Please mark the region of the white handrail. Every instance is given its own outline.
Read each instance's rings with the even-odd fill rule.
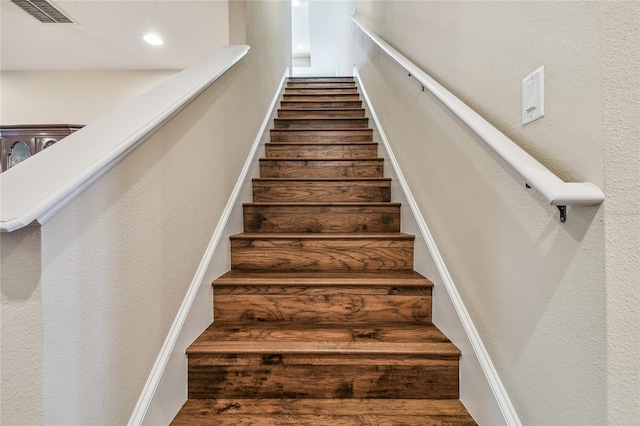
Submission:
[[[201,62],[186,69],[137,98],[65,138],[64,143],[56,144],[0,175],[0,231],[9,232],[22,228],[35,221],[42,224],[118,163],[167,120],[183,108],[232,66],[248,53],[249,45],[236,45],[222,48]]]
[[[417,66],[382,39],[357,18],[352,16],[352,20],[364,33],[411,75],[415,78],[473,131],[519,174],[529,186],[537,190],[548,203],[561,207],[568,205],[596,205],[602,203],[605,199],[604,194],[597,185],[587,182],[565,182],[558,177],[460,100]]]

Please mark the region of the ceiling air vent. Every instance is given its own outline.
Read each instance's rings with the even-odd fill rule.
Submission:
[[[12,0],[13,3],[38,20],[43,23],[73,23],[73,21],[65,15],[53,5],[45,0]]]

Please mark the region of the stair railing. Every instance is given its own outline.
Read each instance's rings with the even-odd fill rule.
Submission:
[[[535,189],[550,204],[558,207],[560,214],[560,222],[566,222],[566,205],[597,205],[602,203],[605,198],[604,194],[598,186],[589,182],[565,182],[534,158],[468,106],[403,55],[387,43],[355,16],[351,16],[351,20],[373,41],[386,53],[422,85],[423,89],[427,89],[456,116],[464,123],[491,148],[525,180],[526,187]]]
[[[222,48],[201,62],[186,69],[137,98],[65,138],[63,142],[0,174],[0,189],[2,200],[0,204],[0,231],[9,232],[25,227],[35,221],[41,225],[123,159],[165,122],[187,105],[243,57],[250,50],[248,45],[235,45]]]

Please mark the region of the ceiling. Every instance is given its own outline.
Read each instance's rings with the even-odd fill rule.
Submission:
[[[58,0],[50,2],[73,20],[74,24],[43,24],[22,10],[9,0],[0,0],[0,70],[75,70],[118,69],[182,69],[206,56],[215,50],[228,44],[228,7],[226,1],[206,0]],[[143,35],[149,32],[156,32],[164,38],[164,46],[152,46],[143,41]]]

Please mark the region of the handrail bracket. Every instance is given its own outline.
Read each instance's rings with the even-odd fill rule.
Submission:
[[[565,205],[558,205],[557,207],[559,211],[560,215],[560,221],[561,223],[565,223],[566,222],[567,214],[567,206]]]

